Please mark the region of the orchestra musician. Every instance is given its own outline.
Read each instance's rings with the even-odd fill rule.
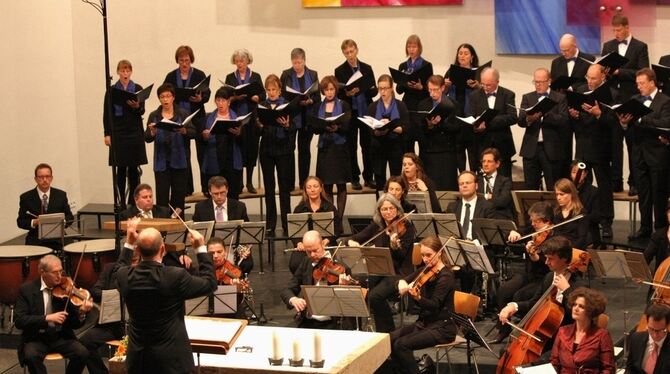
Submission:
[[[120,267],[117,273],[117,281],[122,298],[125,300],[129,315],[128,340],[126,367],[129,374],[136,374],[154,372],[179,374],[190,372],[194,369],[194,361],[190,343],[184,322],[184,300],[207,295],[216,290],[216,282],[212,260],[206,249],[203,236],[195,230],[190,231],[191,246],[196,250],[199,267],[197,276],[189,274],[186,270],[160,264],[165,252],[165,246],[160,233],[152,228],[143,229],[139,235],[136,230],[139,219],[135,218],[128,221],[128,234],[124,251],[128,250],[127,246],[132,246],[141,255],[141,261],[134,267],[130,267],[126,256],[120,256],[118,262]]]
[[[599,225],[602,219],[601,200],[601,195],[598,187],[592,185],[588,167],[582,162],[578,160],[573,160],[570,165],[571,169],[570,179],[576,187],[578,192],[578,196],[584,207],[585,215],[584,219],[588,227],[587,239],[586,243],[593,243],[594,247],[599,247],[601,240]]]
[[[318,105],[314,106],[313,116],[322,119],[339,116],[336,120],[329,122],[325,129],[312,125],[311,127],[315,134],[319,134],[316,174],[323,182],[325,186],[325,191],[330,201],[335,202],[333,188],[337,185],[337,210],[341,220],[346,208],[347,196],[347,189],[346,185],[351,179],[351,161],[349,155],[350,147],[347,143],[348,126],[350,125],[351,107],[347,102],[337,97],[338,83],[334,76],[330,75],[321,79],[320,90],[324,97],[323,101]],[[301,184],[306,183],[302,179]]]
[[[223,176],[229,183],[229,194],[234,199],[238,199],[242,189],[243,149],[242,126],[230,127],[224,132],[216,133],[211,132],[212,127],[220,120],[235,120],[239,115],[231,109],[231,103],[234,96],[234,88],[227,86],[222,86],[215,93],[216,110],[206,116],[204,127],[199,134],[199,142],[203,144],[201,154],[203,158],[200,162],[201,176],[207,182],[211,177],[218,175]],[[204,191],[206,182],[201,182]]]
[[[82,326],[86,317],[86,313],[91,309],[93,305],[90,299],[85,299],[79,308],[68,300],[68,291],[62,288],[65,279],[60,258],[50,254],[44,256],[40,259],[38,267],[40,276],[33,280],[28,281],[21,286],[14,311],[16,327],[22,330],[20,343],[18,349],[19,361],[22,366],[26,366],[31,374],[41,373],[46,374],[47,370],[43,362],[46,355],[52,352],[58,352],[69,360],[65,373],[70,374],[81,373],[85,367],[89,352],[76,338],[74,330]],[[65,298],[57,297],[58,290],[65,294]]]
[[[358,246],[371,240],[374,246],[389,248],[393,262],[396,276],[370,277],[369,287],[370,291],[368,296],[371,311],[374,318],[376,332],[390,332],[395,328],[391,308],[386,300],[397,294],[396,284],[399,278],[410,274],[414,268],[412,262],[412,251],[415,238],[415,228],[408,219],[401,220],[405,212],[396,198],[389,194],[384,194],[378,199],[372,222],[363,230],[349,238],[348,246]]]
[[[248,222],[249,220],[245,203],[228,197],[228,182],[223,176],[213,176],[208,182],[208,189],[210,198],[206,200],[197,203],[195,207],[194,213],[192,218],[194,222],[209,221],[224,222],[228,221],[241,220]]]
[[[109,89],[105,96],[103,113],[104,139],[104,144],[110,148],[108,165],[116,167],[116,187],[118,191],[120,205],[125,208],[126,204],[126,179],[128,184],[128,191],[133,191],[140,182],[141,166],[147,164],[146,148],[144,142],[142,116],[145,112],[145,102],[129,100],[122,104],[110,104],[113,90]],[[126,59],[118,61],[117,72],[119,79],[112,87],[116,89],[134,93],[140,91],[144,88],[130,79],[133,72],[132,63]],[[133,198],[129,195],[127,201],[128,206],[133,203]],[[115,141],[112,145],[112,133]],[[114,152],[114,158],[112,158],[112,148]]]
[[[396,90],[398,94],[404,94],[402,100],[410,113],[409,124],[405,129],[403,137],[404,147],[404,152],[415,152],[415,142],[420,141],[420,123],[422,116],[418,115],[415,111],[419,110],[419,103],[429,97],[427,89],[427,81],[420,80],[409,82],[405,85],[397,85]],[[407,38],[405,46],[405,52],[407,60],[400,64],[398,70],[410,74],[423,69],[424,73],[420,76],[428,77],[433,75],[433,65],[422,57],[423,48],[419,35],[413,34]]]
[[[74,219],[67,196],[65,191],[50,186],[53,180],[53,175],[51,166],[45,163],[41,163],[36,166],[34,172],[35,188],[21,194],[19,204],[19,209],[17,219],[17,227],[29,231],[25,239],[25,245],[46,245],[53,249],[61,249],[62,246],[60,241],[41,242],[38,237],[39,215],[43,214],[64,213],[65,217],[65,223],[68,227]]]
[[[236,66],[236,70],[225,77],[225,84],[235,87],[245,84],[256,83],[261,86],[264,85],[261,76],[256,72],[251,70],[249,66],[253,61],[253,55],[245,48],[235,50],[231,56],[231,63]],[[242,130],[243,146],[243,160],[246,171],[246,188],[248,192],[254,194],[257,192],[253,185],[253,172],[258,159],[259,145],[259,133],[254,126],[244,126]],[[266,99],[265,91],[259,93],[250,97],[246,95],[237,95],[232,97],[231,107],[239,117],[248,113],[253,113],[251,117],[250,124],[256,124],[256,118],[255,114],[258,104]]]
[[[415,302],[419,309],[419,313],[416,322],[398,329],[391,332],[391,342],[392,348],[391,357],[395,367],[402,373],[419,373],[419,368],[413,354],[415,350],[423,349],[450,342],[455,339],[456,327],[450,319],[449,313],[454,311],[455,277],[448,265],[448,260],[445,252],[441,251],[442,241],[436,236],[425,237],[420,243],[423,267],[397,281],[396,286],[400,295],[408,294]]]
[[[178,68],[166,74],[164,84],[169,83],[174,88],[187,88],[194,87],[206,79],[206,74],[202,71],[191,66],[195,59],[193,50],[190,46],[182,45],[177,48],[175,52],[175,61],[178,65]],[[183,101],[176,101],[175,104],[184,111],[187,116],[199,110],[193,119],[193,126],[197,133],[200,133],[204,127],[205,115],[205,109],[204,104],[208,102],[211,94],[209,87]],[[185,179],[187,184],[185,195],[190,195],[194,191],[190,151],[190,141],[194,136],[183,139],[185,152],[185,160],[187,172]],[[197,158],[199,162],[204,159],[202,153],[204,149],[201,142],[196,142],[196,146]],[[207,180],[208,179],[201,176],[201,179]],[[162,201],[161,204],[166,205]]]
[[[629,346],[630,348],[626,365],[626,374],[660,374],[670,372],[670,341],[667,337],[668,333],[668,322],[670,319],[670,308],[666,305],[658,303],[653,303],[646,307],[645,313],[647,324],[647,331],[638,331],[630,335],[629,340]]]
[[[234,250],[226,247],[223,239],[218,237],[211,237],[207,243],[207,252],[212,254],[215,276],[218,284],[223,285],[236,285],[238,290],[237,299],[237,306],[234,318],[245,318],[244,309],[240,307],[244,298],[243,292],[248,292],[250,287],[247,278],[253,267],[253,259],[250,255],[250,249],[247,247],[239,247],[239,250]]]
[[[280,296],[289,309],[295,309],[297,320],[297,327],[304,328],[333,329],[343,327],[340,321],[329,316],[311,315],[306,312],[307,305],[306,300],[300,297],[301,285],[327,285],[329,282],[325,279],[315,279],[314,274],[327,273],[328,269],[323,270],[323,266],[332,267],[333,263],[345,268],[338,276],[338,280],[335,284],[348,284],[350,280],[349,275],[349,270],[345,267],[336,263],[332,260],[331,253],[325,249],[327,242],[318,232],[313,230],[306,232],[303,236],[302,243],[306,256],[293,274],[286,288],[282,290]]]
[[[410,202],[406,199],[408,190],[405,181],[402,177],[398,176],[391,176],[386,182],[383,191],[385,193],[389,193],[399,201],[402,207],[404,212],[416,211],[417,209],[416,205]]]
[[[664,260],[670,256],[670,225],[668,225],[655,231],[652,235],[648,244],[644,252],[645,259],[648,264],[655,260],[655,268],[658,268]],[[666,206],[666,215],[670,222],[670,201]]]
[[[171,205],[176,208],[184,210],[185,198],[188,193],[190,154],[190,140],[196,136],[196,130],[192,121],[188,122],[175,131],[157,128],[156,124],[165,119],[180,123],[187,118],[188,112],[180,106],[175,104],[175,90],[173,84],[165,83],[157,88],[157,95],[160,101],[160,107],[148,115],[147,126],[145,133],[145,142],[150,143],[154,142],[154,156],[153,160],[158,204],[164,206]]]
[[[456,140],[461,129],[461,125],[456,120],[456,104],[449,97],[444,94],[444,77],[437,75],[433,75],[428,78],[427,83],[429,97],[420,102],[418,106],[421,111],[439,110],[439,114],[433,116],[425,115],[421,121],[419,129],[421,133],[419,145],[421,158],[427,173],[432,176],[437,190],[443,191],[448,190],[452,191],[457,189],[457,149]]]
[[[292,213],[306,213],[329,212],[334,212],[334,218],[335,234],[339,235],[343,232],[340,216],[336,207],[335,206],[325,193],[323,184],[320,178],[315,176],[309,176],[304,182],[302,193],[302,199],[294,209]]]
[[[362,188],[358,177],[363,174],[364,186],[374,188],[374,170],[371,149],[371,130],[356,118],[367,114],[367,109],[378,92],[372,67],[358,59],[358,45],[353,39],[345,39],[341,45],[341,52],[347,60],[336,68],[334,74],[340,84],[346,84],[356,72],[360,72],[365,83],[369,78],[370,86],[356,87],[349,90],[343,89],[339,90],[338,97],[350,104],[352,112],[347,133],[347,141],[352,173],[351,177],[352,181],[351,185],[354,190],[361,190]],[[358,165],[357,138],[359,132],[359,141],[363,164],[363,169],[362,173]]]
[[[439,201],[437,198],[435,184],[425,171],[423,164],[419,157],[414,153],[404,153],[402,160],[402,176],[407,186],[407,192],[422,191],[428,191],[431,206],[433,213],[438,213],[442,211]]]
[[[453,83],[449,78],[451,71],[447,70],[444,81],[447,94],[457,105],[457,115],[462,116],[469,111],[469,97],[472,91],[480,88],[479,77],[480,71],[477,71],[475,79],[471,79],[466,82],[466,87],[460,87]],[[463,126],[457,138],[457,144],[458,170],[462,171],[466,170],[466,153],[469,160],[469,170],[476,170],[477,151],[474,141],[474,134],[473,129],[467,126]],[[479,67],[479,58],[473,46],[468,43],[464,43],[458,46],[455,58],[453,64],[464,68],[473,69]]]
[[[566,309],[566,314],[570,313],[574,322],[559,328],[552,348],[551,363],[557,373],[562,374],[582,373],[587,374],[615,374],[615,363],[612,339],[607,329],[597,325],[598,316],[605,311],[607,300],[601,292],[584,287],[578,287],[568,296],[568,305],[571,309]]]
[[[581,214],[588,218],[588,214],[580,199],[577,189],[572,181],[565,178],[561,178],[555,183],[554,188],[557,204],[554,213],[554,224],[560,224]],[[557,227],[554,234],[563,236],[569,239],[575,248],[584,249],[590,244],[588,235],[589,227],[589,222],[587,218],[582,218]]]
[[[500,219],[507,219],[511,220],[515,219],[515,210],[511,192],[512,188],[512,183],[511,179],[497,172],[500,166],[500,154],[496,148],[487,148],[482,152],[480,161],[481,171],[477,176],[477,193],[482,195],[486,200],[491,202],[494,209],[493,218]]]
[[[317,90],[299,103],[300,111],[293,119],[294,125],[297,131],[298,157],[298,174],[300,187],[309,174],[311,157],[311,142],[313,137],[313,133],[309,127],[307,120],[307,113],[313,110],[314,106],[321,102],[321,96]],[[287,88],[290,87],[296,91],[305,92],[313,84],[319,82],[318,73],[314,70],[309,69],[305,64],[306,60],[306,55],[304,49],[300,48],[294,48],[290,55],[292,67],[283,71],[280,79],[281,85],[279,86],[283,97],[286,97]],[[267,89],[267,78],[266,80],[266,91]]]
[[[499,310],[503,309],[506,304],[514,300],[522,300],[529,299],[541,288],[542,280],[549,271],[549,269],[545,263],[545,257],[542,252],[538,250],[541,244],[548,238],[552,236],[553,231],[546,231],[543,233],[538,234],[525,244],[526,255],[525,268],[525,272],[517,272],[510,278],[502,282],[497,291],[497,301]],[[531,227],[520,230],[520,232],[512,230],[507,238],[509,242],[516,243],[522,235],[548,228],[553,225],[553,208],[551,204],[547,202],[536,202],[529,208],[528,213],[531,223]],[[498,324],[499,331],[497,336],[489,344],[497,344],[503,342],[512,331],[511,326]]]

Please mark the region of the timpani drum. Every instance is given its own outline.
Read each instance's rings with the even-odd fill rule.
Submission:
[[[115,251],[115,239],[96,239],[94,240],[81,241],[66,245],[64,249],[65,254],[70,267],[70,275],[74,277],[82,252],[85,252],[75,281],[78,287],[82,287],[90,290],[95,284],[101,271],[106,264],[115,262],[117,258]]]
[[[45,255],[53,252],[51,248],[39,246],[23,245],[9,245],[0,247],[0,303],[11,305],[15,304],[18,297],[20,287],[24,282],[36,279],[39,275],[38,264],[41,257]]]

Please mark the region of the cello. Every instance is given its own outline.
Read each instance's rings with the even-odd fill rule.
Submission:
[[[545,344],[556,334],[563,320],[565,311],[562,305],[556,301],[557,288],[552,285],[542,296],[539,300],[520,322],[521,327],[511,324],[509,325],[523,332],[508,344],[506,351],[499,360],[496,370],[496,374],[516,374],[515,368],[538,360],[543,353]],[[587,252],[573,249],[573,258],[566,271],[573,273],[577,271],[585,271],[590,260],[590,256]]]
[[[639,283],[647,284],[655,288],[651,298],[651,303],[659,303],[670,306],[670,287],[668,286],[670,283],[670,257],[668,257],[658,266],[654,274],[654,277],[652,282],[639,281]],[[636,331],[647,331],[647,319],[645,314],[643,314],[640,319]]]

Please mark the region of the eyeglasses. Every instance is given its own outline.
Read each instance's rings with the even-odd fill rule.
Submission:
[[[378,86],[378,90],[380,91],[384,91],[389,90],[392,88],[390,87],[384,87]]]
[[[665,334],[668,332],[667,328],[655,329],[652,328],[648,326],[647,329],[649,333],[661,334]]]
[[[380,212],[388,212],[397,211],[397,208],[392,206],[390,207],[384,207],[380,208]]]

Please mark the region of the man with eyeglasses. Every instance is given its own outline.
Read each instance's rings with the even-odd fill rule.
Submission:
[[[53,179],[53,175],[51,166],[45,163],[41,163],[34,169],[34,179],[37,187],[24,193],[20,196],[19,209],[17,220],[17,226],[28,231],[25,241],[25,245],[42,245],[47,246],[53,249],[62,249],[60,241],[52,241],[46,242],[40,241],[38,237],[39,215],[45,214],[64,213],[67,227],[71,224],[74,219],[68,200],[66,192],[62,190],[51,187]]]
[[[641,331],[633,333],[630,337],[629,344],[630,349],[626,366],[626,374],[658,374],[670,372],[670,343],[667,338],[668,329],[668,322],[670,314],[670,308],[663,304],[653,303],[646,308],[645,313],[647,324],[647,331]]]
[[[233,199],[227,197],[228,189],[228,182],[223,176],[214,176],[208,180],[208,190],[210,195],[209,199],[200,202],[196,204],[193,219],[194,222],[209,221],[223,222],[227,221],[240,220],[249,221],[246,206],[243,202]]]
[[[565,96],[550,89],[551,80],[549,71],[545,68],[537,68],[533,75],[534,90],[523,95],[520,108],[530,108],[546,98],[558,103],[546,113],[538,112],[528,116],[524,110],[520,111],[518,125],[526,129],[519,154],[523,159],[523,167],[526,189],[533,190],[541,190],[543,177],[548,191],[553,189],[554,184],[565,172],[562,168],[567,158],[572,158],[564,153],[566,136],[562,135],[567,132],[571,133],[569,126]]]
[[[551,69],[551,78],[553,82],[561,76],[568,77],[583,78],[590,64],[587,62],[596,60],[593,55],[582,52],[578,47],[577,38],[571,34],[564,34],[559,41],[559,45],[560,55],[552,60]],[[576,89],[580,84],[576,83],[570,86],[572,89]]]
[[[15,315],[16,327],[22,330],[21,341],[18,349],[19,361],[22,366],[26,366],[31,374],[40,373],[48,373],[43,362],[46,354],[56,352],[68,359],[66,374],[81,373],[85,366],[89,352],[76,338],[74,330],[83,326],[86,314],[93,307],[92,300],[86,300],[79,308],[65,298],[54,297],[51,292],[60,285],[63,279],[63,269],[60,259],[53,255],[46,255],[40,259],[38,267],[40,276],[34,280],[24,283],[21,287],[14,311]],[[66,295],[66,290],[61,292]]]

